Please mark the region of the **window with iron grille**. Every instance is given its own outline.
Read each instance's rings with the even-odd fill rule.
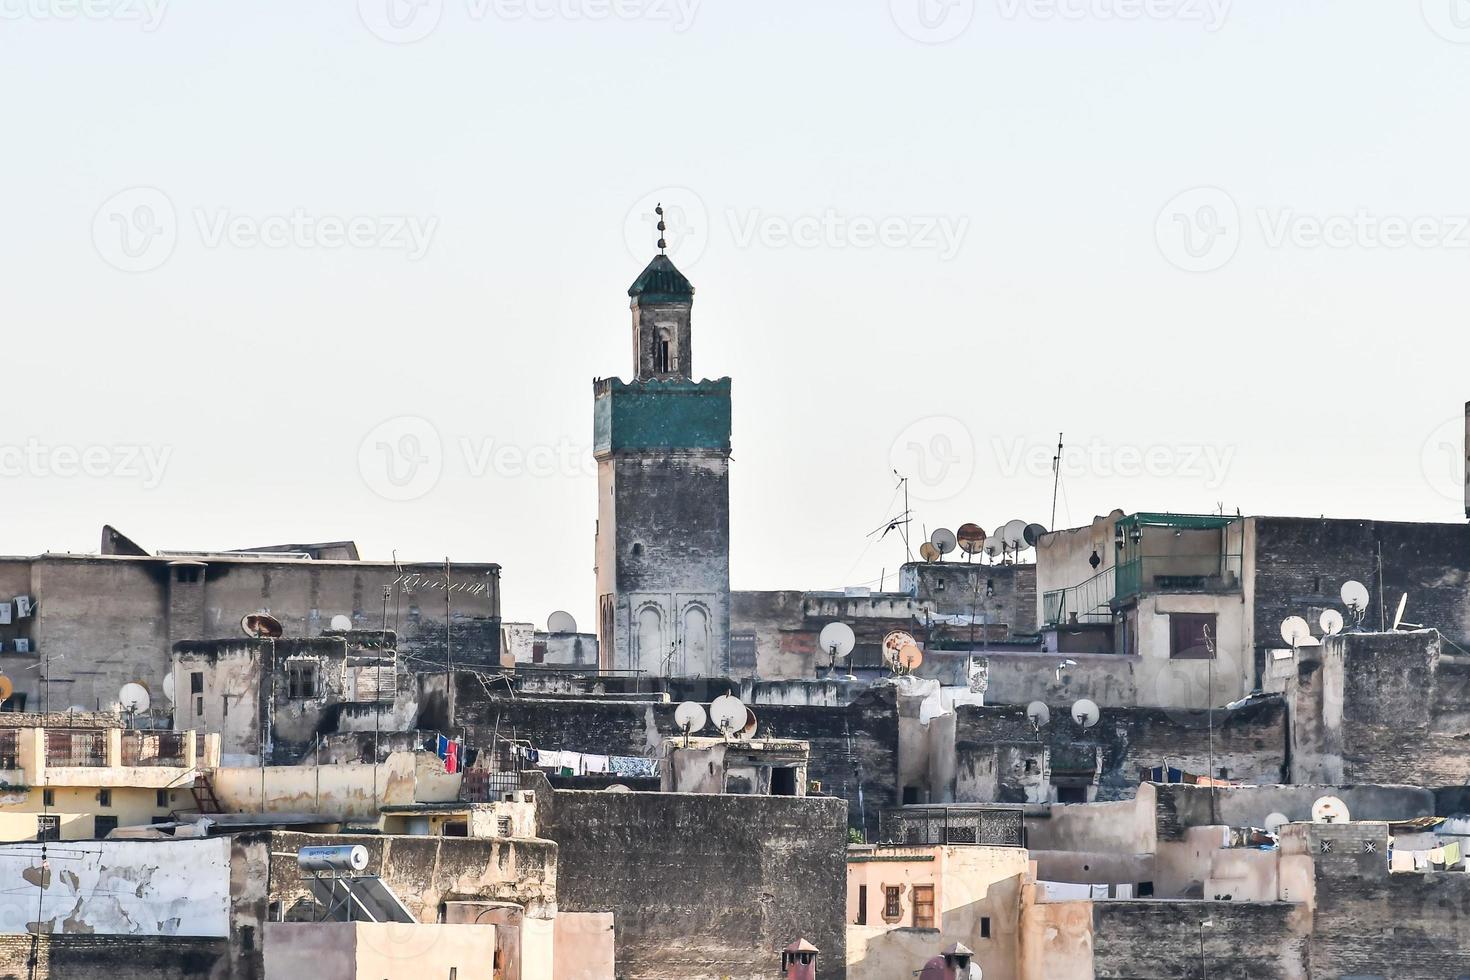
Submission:
[[[310,699],[318,696],[318,678],[317,663],[287,663],[287,695],[289,699],[296,700]]]
[[[0,730],[0,769],[7,770],[15,770],[20,768],[18,761],[18,732],[13,729]]]
[[[55,815],[39,815],[38,820],[38,829],[36,841],[60,841],[60,817]]]
[[[883,917],[886,921],[896,922],[901,918],[902,914],[900,898],[902,889],[898,886],[886,886],[884,890],[885,900]]]
[[[102,732],[57,731],[46,730],[46,762],[48,766],[67,767],[100,767],[105,765],[106,734]]]

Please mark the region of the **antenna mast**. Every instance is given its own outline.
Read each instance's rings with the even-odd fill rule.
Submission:
[[[1059,432],[1057,452],[1053,460],[1054,478],[1054,485],[1050,525],[1054,530],[1056,527],[1056,511],[1060,477],[1060,464],[1063,452],[1063,433]]]

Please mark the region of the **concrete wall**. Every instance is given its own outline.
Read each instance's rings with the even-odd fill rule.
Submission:
[[[378,806],[407,804],[427,801],[419,798],[418,757],[428,753],[394,753],[382,765],[351,764],[260,767],[223,767],[211,774],[215,793],[225,812],[320,815],[334,821],[378,821]]]
[[[1131,980],[1198,980],[1203,977],[1249,977],[1253,980],[1306,980],[1310,976],[1339,976],[1322,971],[1308,951],[1310,917],[1303,906],[1280,903],[1271,904],[1113,900],[1093,902],[1094,971],[1097,979],[1116,978]],[[1209,921],[1211,925],[1201,929],[1200,922]]]
[[[0,936],[0,976],[38,980],[58,980],[82,977],[106,977],[110,980],[222,980],[228,975],[229,949],[225,939],[65,934],[50,936]]]
[[[555,954],[553,980],[604,980],[616,976],[615,933],[613,913],[577,912],[559,910],[554,923],[554,946]]]
[[[45,931],[73,934],[221,937],[228,936],[230,877],[230,842],[224,838],[194,840],[76,842],[52,848],[48,869],[40,869],[37,845],[0,847],[0,878],[12,884],[0,906],[0,933],[21,934],[35,931],[38,920]]]
[[[267,923],[264,934],[265,980],[293,980],[307,976],[322,980],[417,980],[458,975],[468,978],[488,975],[487,965],[495,959],[496,928],[492,925],[413,924],[351,922],[273,923]]]
[[[822,980],[844,976],[844,903],[846,812],[840,801],[802,798],[550,791],[537,776],[538,826],[558,847],[558,906],[564,910],[614,913],[618,972],[628,980],[662,980],[674,973],[692,980],[765,980],[777,971],[779,949],[804,936],[822,950],[818,974]]]
[[[1093,903],[1089,901],[1038,902],[1033,899],[1038,885],[1024,885],[1020,931],[1018,980],[1093,980]]]

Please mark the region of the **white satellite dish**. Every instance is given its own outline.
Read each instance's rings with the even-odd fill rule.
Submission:
[[[1268,832],[1277,833],[1281,827],[1291,822],[1287,816],[1279,812],[1272,812],[1265,818],[1264,827]]]
[[[994,535],[985,538],[982,548],[983,553],[987,556],[993,559],[1002,555],[1004,551],[1004,545],[999,531]]]
[[[941,556],[952,552],[957,547],[957,537],[952,530],[945,528],[938,528],[930,535],[930,542]]]
[[[170,673],[165,676],[162,686],[164,695],[167,701],[171,704],[175,703],[175,684],[173,674]]]
[[[345,615],[338,614],[333,616],[330,621],[330,628],[335,631],[348,631],[352,629],[353,624],[351,618]]]
[[[1308,645],[1312,639],[1311,629],[1306,620],[1299,616],[1291,616],[1283,620],[1280,627],[1280,633],[1286,643],[1294,648],[1303,645]]]
[[[895,671],[900,665],[900,654],[908,647],[917,647],[917,642],[909,632],[896,630],[886,634],[882,643],[882,654],[885,664]]]
[[[555,611],[548,617],[547,630],[551,633],[577,633],[577,626],[574,616],[564,611]]]
[[[1315,801],[1312,808],[1312,822],[1317,823],[1346,823],[1350,821],[1350,814],[1347,806],[1340,798],[1333,796],[1324,796]]]
[[[1100,718],[1100,711],[1096,703],[1088,699],[1081,699],[1073,704],[1071,711],[1073,720],[1084,729],[1088,729],[1096,725]]]
[[[845,659],[855,647],[855,635],[851,627],[842,622],[832,622],[824,626],[819,635],[819,645],[828,655],[832,664]]]
[[[1404,592],[1398,605],[1393,624],[1392,631],[1396,632],[1402,628],[1408,630],[1422,629],[1423,627],[1419,624],[1405,622],[1403,618],[1407,606],[1408,598],[1408,594]]]
[[[1050,712],[1048,707],[1045,703],[1038,701],[1032,701],[1027,709],[1027,716],[1033,727],[1038,729],[1047,725],[1050,720]]]
[[[1025,535],[1027,523],[1019,519],[1013,519],[1003,526],[1003,537],[1006,547],[1014,551],[1020,550],[1026,546]]]
[[[680,704],[675,710],[675,722],[680,731],[686,736],[703,730],[707,723],[707,716],[704,707],[697,702],[687,701]]]
[[[151,698],[147,689],[144,685],[136,682],[130,682],[125,684],[119,689],[118,702],[125,711],[139,713],[148,711],[151,704]]]
[[[1335,635],[1341,632],[1344,622],[1342,614],[1333,608],[1322,611],[1320,618],[1320,625],[1324,635]]]
[[[632,792],[628,786],[618,783],[614,783],[604,788],[602,792],[613,793],[628,793]]]
[[[1370,599],[1368,588],[1358,581],[1349,581],[1341,587],[1340,594],[1342,601],[1355,616],[1361,617],[1368,607]]]
[[[735,696],[728,694],[715,699],[710,706],[709,718],[718,729],[727,736],[733,735],[745,727],[748,719],[746,706]]]

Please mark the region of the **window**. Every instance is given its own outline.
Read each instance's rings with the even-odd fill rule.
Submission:
[[[202,716],[204,711],[204,700],[202,695],[195,697],[195,712],[196,716]]]
[[[288,699],[297,700],[314,698],[318,696],[317,681],[317,665],[313,663],[288,663],[287,668],[287,675]]]
[[[1056,786],[1056,802],[1064,804],[1087,803],[1086,788],[1081,786]]]
[[[919,794],[919,788],[914,786],[904,786],[902,792],[902,801],[903,805],[914,805],[920,803]]]
[[[897,922],[901,917],[901,905],[900,901],[901,887],[897,886],[884,886],[885,900],[883,918],[889,922]]]
[[[43,806],[51,807],[55,805],[55,799],[54,790],[47,788],[49,789],[43,789]]]
[[[222,717],[228,718],[228,695],[221,695],[221,701]]]
[[[1146,881],[1138,884],[1136,892],[1136,897],[1140,898],[1151,897],[1154,895],[1154,883],[1151,881]]]
[[[671,360],[670,343],[666,338],[659,341],[658,352],[658,363],[657,370],[661,373],[669,373]]]
[[[933,885],[915,885],[913,896],[913,924],[915,928],[935,929],[934,889]]]
[[[94,837],[100,840],[106,838],[111,831],[117,829],[119,822],[117,816],[103,815],[94,816]]]
[[[108,788],[99,789],[98,798],[98,804],[102,807],[110,807],[112,804],[111,790]]]
[[[59,826],[59,816],[53,815],[40,815],[38,819],[37,841],[60,841]]]
[[[169,791],[161,789],[156,791],[156,806],[160,808],[169,808],[170,802]]]
[[[985,916],[981,918],[980,929],[981,938],[991,938],[991,922],[990,917]]]
[[[778,767],[772,769],[771,775],[770,792],[772,796],[797,796],[796,769],[792,767]]]
[[[1170,627],[1170,657],[1176,659],[1212,659],[1211,647],[1217,638],[1215,614],[1183,613],[1170,613],[1169,617]]]
[[[23,693],[16,693],[3,701],[0,705],[0,712],[24,712],[25,708],[27,695]]]
[[[194,695],[203,694],[203,688],[204,674],[200,671],[191,672],[190,679],[190,693]]]
[[[867,925],[867,885],[861,885],[858,887],[857,908],[855,922],[856,925]]]

